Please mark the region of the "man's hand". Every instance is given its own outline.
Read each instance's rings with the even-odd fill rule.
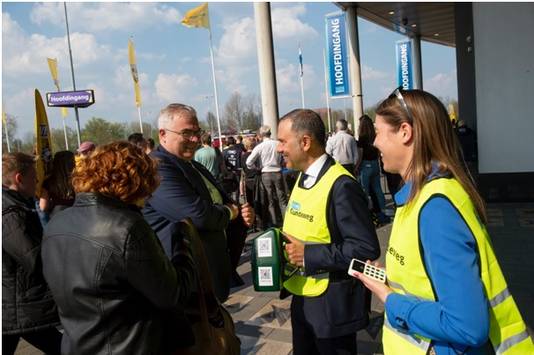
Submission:
[[[255,212],[253,208],[249,203],[246,203],[241,206],[241,214],[243,219],[245,223],[248,227],[252,226],[255,220]]]
[[[301,267],[304,266],[304,249],[305,245],[300,241],[287,233],[283,233],[283,235],[286,239],[288,241],[285,246],[285,249],[288,255],[289,262],[294,265]]]
[[[228,203],[224,205],[229,208],[231,213],[230,218],[230,220],[234,220],[239,214],[239,208],[236,204]]]

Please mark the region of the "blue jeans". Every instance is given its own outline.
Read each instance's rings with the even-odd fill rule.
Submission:
[[[375,195],[379,205],[380,210],[383,214],[385,207],[385,198],[383,193],[381,189],[380,180],[380,170],[379,165],[377,160],[363,160],[360,166],[360,181],[363,189],[369,197],[371,190]]]

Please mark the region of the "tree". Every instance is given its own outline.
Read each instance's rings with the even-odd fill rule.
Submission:
[[[2,124],[2,146],[3,152],[7,152],[8,151],[7,147],[6,134],[6,128],[8,134],[11,151],[16,151],[16,150],[13,144],[17,130],[17,124],[16,117],[10,114],[6,113],[5,120],[6,122]]]
[[[257,100],[255,95],[251,95],[245,99],[245,110],[243,114],[242,125],[242,130],[249,130],[256,131],[261,125],[261,112],[259,109],[259,104]]]
[[[213,136],[216,132],[218,135],[217,130],[217,119],[213,113],[214,112],[208,111],[208,113],[206,113],[206,120],[198,122],[201,124],[201,128],[206,131],[211,132],[209,133]]]
[[[57,129],[51,128],[51,136],[52,150],[54,153],[60,151],[66,150],[65,143],[65,133],[63,129]],[[67,133],[68,147],[70,151],[75,152],[78,146],[77,137],[76,131],[68,126],[66,129]]]
[[[240,132],[242,128],[244,109],[243,100],[240,94],[236,90],[228,100],[225,105],[224,111],[225,121],[225,131]]]
[[[125,123],[113,123],[101,118],[96,117],[92,117],[85,125],[84,129],[82,131],[82,141],[91,141],[98,145],[105,144],[118,140],[123,140],[127,138],[127,131]]]

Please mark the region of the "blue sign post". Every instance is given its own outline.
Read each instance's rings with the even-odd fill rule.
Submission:
[[[413,78],[412,49],[411,39],[396,41],[396,52],[397,74],[397,78],[398,86],[402,86],[403,90],[409,90],[414,88]]]
[[[326,28],[326,40],[329,81],[329,90],[330,96],[334,98],[341,97],[345,97],[350,95],[349,84],[349,74],[348,67],[346,35],[345,14],[340,12],[338,13],[330,14],[325,16]]]

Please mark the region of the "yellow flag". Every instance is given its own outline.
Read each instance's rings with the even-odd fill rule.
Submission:
[[[3,112],[2,115],[2,120],[3,124],[7,131],[7,116],[5,112]]]
[[[451,121],[456,120],[457,118],[454,105],[452,104],[450,104],[448,105],[449,117]]]
[[[188,27],[203,28],[209,28],[209,22],[208,3],[205,3],[197,7],[188,11],[185,15],[181,22],[184,25]]]
[[[52,58],[47,58],[48,63],[51,75],[58,92],[61,91],[60,88],[58,75],[57,60],[58,59]],[[68,113],[67,108],[63,107],[61,109],[61,113],[63,118],[66,118],[67,114]]]
[[[48,63],[51,75],[55,85],[58,91],[60,91],[59,84],[58,74],[57,63],[57,59],[47,58]]]
[[[49,174],[51,169],[52,155],[51,139],[46,111],[39,91],[35,88],[35,119],[36,141],[35,150],[36,160],[37,180],[38,178],[36,193],[37,197],[40,197],[42,189],[42,184],[44,180]]]
[[[128,49],[130,69],[131,69],[132,76],[134,83],[135,99],[135,103],[137,107],[141,107],[141,97],[140,90],[138,73],[137,69],[136,64],[135,50],[133,42],[132,43],[131,38],[128,43]]]

